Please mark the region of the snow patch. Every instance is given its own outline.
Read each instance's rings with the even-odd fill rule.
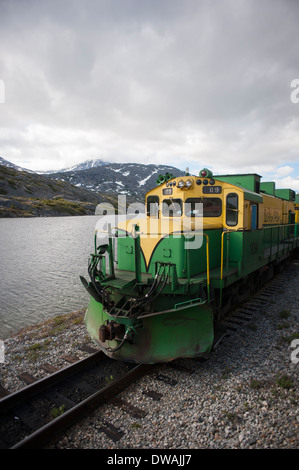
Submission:
[[[154,171],[148,176],[144,179],[139,182],[139,186],[143,186],[146,182],[147,181],[157,172],[156,170]]]

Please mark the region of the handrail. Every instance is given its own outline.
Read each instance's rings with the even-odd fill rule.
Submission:
[[[207,286],[208,302],[210,302],[210,268],[209,251],[209,236],[205,233],[203,231],[203,234],[206,238],[207,239],[206,246],[207,264]]]
[[[296,223],[281,224],[265,226],[262,227],[262,230],[266,229],[271,230],[270,235],[270,240],[262,240],[264,248],[268,242],[270,251],[269,255],[270,261],[272,257],[272,247],[277,245],[277,254],[280,250],[280,243],[287,239],[292,240],[292,249],[296,246],[295,240],[298,239],[298,236],[296,228],[298,228],[299,224],[295,222]],[[277,229],[276,236],[274,233],[274,241],[272,233]],[[282,251],[284,254],[285,247],[283,247]],[[294,228],[290,234],[292,226]]]
[[[223,281],[223,275],[224,255],[224,236],[225,234],[229,235],[231,233],[239,231],[237,230],[232,230],[224,229],[221,235],[221,251],[220,270],[220,295],[219,304],[218,308],[220,308],[222,304],[222,299]],[[229,257],[229,247],[228,245],[227,252],[227,265],[228,267]]]
[[[223,230],[221,237],[221,256],[220,269],[220,278],[222,281],[223,277],[223,265],[224,251],[224,247],[223,249],[224,243],[224,235],[229,232]]]
[[[220,291],[219,308],[221,307],[222,303],[222,299],[223,281],[223,273],[224,255],[224,235],[230,233],[230,231],[224,229],[221,235],[221,251],[220,270]],[[227,252],[227,256],[228,258],[228,254]]]
[[[223,279],[223,275],[224,253],[224,235],[227,234],[237,231],[235,230],[226,230],[222,232],[221,239],[221,272],[220,277],[221,281]],[[262,229],[270,229],[277,228],[294,226],[294,228],[299,225],[298,223],[293,223],[295,224],[286,224],[274,225],[267,227],[268,226],[263,226]],[[294,235],[293,233],[293,237],[294,239]]]
[[[114,261],[113,250],[114,252],[111,234],[111,224],[108,224],[108,228],[107,231],[101,231],[102,234],[103,233],[107,233],[108,235],[108,243],[105,243],[101,245],[97,246],[97,232],[100,232],[100,231],[96,229],[94,235],[94,247],[95,253],[90,256],[94,257],[98,257],[101,261],[102,262],[103,260],[104,269],[103,273],[105,277],[106,275],[106,263],[105,254],[107,251],[109,263],[109,270],[110,276],[114,277],[115,276],[114,269]],[[98,253],[99,249],[103,250]]]
[[[284,224],[270,225],[269,223],[269,226],[265,225],[263,225],[262,229],[270,229],[280,227],[297,226],[299,225],[298,223],[294,223],[292,224]]]
[[[224,230],[221,235],[221,251],[220,272],[220,293],[219,308],[221,307],[222,303],[223,278],[224,256],[224,236],[225,234],[229,234],[236,231],[237,230]],[[291,238],[293,238],[293,248],[295,245],[295,236],[297,239],[297,234],[295,234],[296,230],[295,229],[297,227],[299,227],[299,224],[295,222],[296,223],[290,224],[282,224],[267,226],[263,226],[260,230],[277,228],[286,227],[294,227],[294,230],[293,234],[292,234]],[[270,250],[270,257],[271,257],[273,241],[272,238],[272,233],[271,231]],[[229,252],[227,252],[227,261],[229,261]],[[279,247],[280,237],[278,237],[278,245]]]

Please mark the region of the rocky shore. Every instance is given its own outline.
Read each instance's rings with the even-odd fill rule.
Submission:
[[[159,366],[160,372],[177,380],[175,387],[155,380],[150,376],[142,378],[134,386],[123,392],[123,398],[148,412],[146,417],[136,419],[110,405],[105,405],[69,430],[54,447],[61,449],[239,449],[299,449],[298,385],[299,357],[299,337],[298,322],[299,318],[298,295],[299,265],[293,264],[278,276],[283,280],[283,288],[279,287],[268,302],[254,313],[250,321],[243,324],[212,352],[207,361],[181,360],[180,364],[193,370],[192,374],[164,365]],[[22,331],[5,341],[5,361],[0,366],[0,384],[11,392],[25,386],[17,376],[24,370],[40,378],[45,374],[39,365],[46,362],[62,368],[65,364],[62,355],[71,354],[83,358],[86,353],[80,349],[83,343],[90,342],[83,321],[84,312],[80,311],[53,319]],[[106,419],[124,432],[124,436],[117,442],[111,441],[101,430],[102,419]],[[162,394],[161,400],[155,401],[141,392],[146,389],[154,390]]]
[[[81,187],[77,187],[66,181],[54,180],[44,175],[40,175],[33,172],[23,171],[2,165],[0,157],[0,218],[33,217],[51,217],[62,216],[93,215],[97,204],[106,201],[107,197],[100,193],[95,193]],[[108,201],[114,203],[118,197],[112,195]]]
[[[91,202],[85,202],[73,200],[67,200],[60,196],[49,199],[28,198],[18,197],[6,197],[0,196],[0,217],[6,218],[33,217],[54,217],[61,216],[94,215],[96,206],[96,204]]]

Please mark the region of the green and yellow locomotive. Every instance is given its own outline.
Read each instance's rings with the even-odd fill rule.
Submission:
[[[158,178],[156,188],[148,192],[145,199],[145,216],[131,219],[118,223],[116,228],[109,227],[107,243],[98,245],[96,233],[95,238],[95,251],[89,262],[89,282],[81,277],[82,282],[91,296],[85,318],[87,329],[92,338],[107,355],[119,360],[141,363],[167,362],[180,357],[198,357],[211,351],[214,340],[214,329],[216,321],[234,305],[253,292],[274,273],[299,245],[299,203],[293,190],[276,190],[274,182],[262,183],[259,174],[213,176],[209,169],[203,169],[198,177],[189,175],[177,177],[168,174]]]

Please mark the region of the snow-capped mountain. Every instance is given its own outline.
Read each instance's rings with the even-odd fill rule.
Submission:
[[[108,164],[108,162],[106,162],[100,159],[91,159],[93,160],[88,160],[83,162],[83,163],[78,164],[66,169],[60,171],[66,172],[69,171],[77,171],[89,169],[94,168],[100,166],[104,164]]]
[[[88,160],[65,170],[42,172],[35,172],[18,166],[0,157],[0,164],[9,168],[38,175],[42,175],[51,179],[63,181],[71,184],[77,187],[96,193],[108,193],[112,195],[123,194],[135,200],[143,201],[145,193],[157,185],[157,178],[161,175],[168,173],[178,176],[183,175],[184,172],[172,166],[163,165],[131,163],[112,163],[106,162],[100,159]]]
[[[48,175],[59,172],[60,173],[68,172],[73,171],[79,171],[89,169],[100,166],[104,164],[108,164],[108,162],[106,162],[100,159],[90,159],[92,160],[87,160],[83,162],[70,167],[59,170],[44,171],[40,171],[37,173],[44,174],[48,174]]]
[[[83,162],[70,167],[58,170],[51,170],[45,171],[47,170],[40,171],[42,170],[35,172],[39,174],[50,175],[56,173],[62,173],[72,171],[78,171],[88,169],[99,166],[103,164],[108,163],[100,159],[91,159]]]
[[[94,192],[105,192],[123,194],[142,200],[146,192],[156,186],[156,181],[160,174],[164,175],[168,172],[175,176],[179,176],[185,174],[180,170],[171,166],[149,164],[149,165],[134,163],[109,163],[98,160],[85,162],[66,171],[61,171],[49,174],[51,178],[69,182],[76,186],[84,188]]]
[[[0,165],[4,166],[8,168],[12,168],[19,171],[25,171],[29,173],[35,173],[34,171],[21,167],[1,157],[0,158]]]

